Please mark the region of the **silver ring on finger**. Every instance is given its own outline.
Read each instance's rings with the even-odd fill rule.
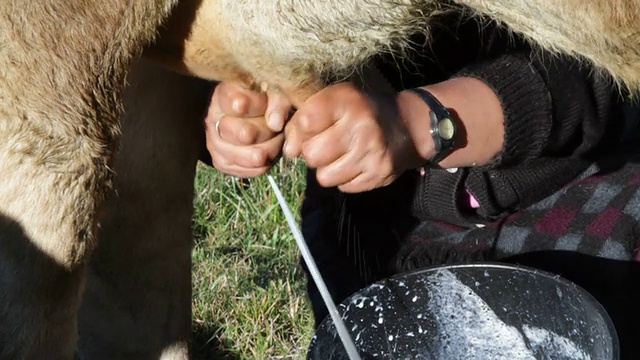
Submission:
[[[220,129],[219,130],[220,122],[221,119],[219,119],[215,122],[215,126],[214,124],[215,131],[219,138],[221,138]]]

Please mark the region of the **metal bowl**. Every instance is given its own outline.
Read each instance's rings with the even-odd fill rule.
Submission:
[[[559,360],[578,359],[617,360],[619,356],[618,338],[611,320],[602,306],[585,290],[560,276],[527,267],[490,263],[440,266],[392,277],[362,289],[340,304],[339,309],[363,359],[488,359],[492,360],[547,359]],[[307,358],[319,360],[348,359],[330,318],[322,322],[311,342]]]

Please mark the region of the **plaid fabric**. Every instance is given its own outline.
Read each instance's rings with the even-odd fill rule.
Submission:
[[[514,255],[543,250],[566,250],[604,258],[619,260],[630,260],[638,257],[637,251],[640,232],[640,164],[636,162],[628,162],[620,169],[613,171],[604,171],[572,183],[554,194],[525,209],[493,223],[473,229],[468,229],[439,222],[422,222],[409,236],[402,252],[403,261],[419,261],[421,256],[437,262],[430,253],[446,248],[445,253],[460,253],[477,254],[484,259],[495,260]]]

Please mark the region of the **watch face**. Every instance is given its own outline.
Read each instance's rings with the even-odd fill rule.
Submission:
[[[434,145],[435,154],[427,162],[432,166],[436,164],[452,151],[456,143],[457,131],[457,127],[455,122],[448,110],[435,98],[427,91],[421,88],[411,89],[420,96],[430,109],[429,115],[430,121],[430,132]]]
[[[438,126],[438,131],[441,137],[447,141],[452,140],[455,135],[455,126],[453,122],[450,118],[444,118],[439,121]]]

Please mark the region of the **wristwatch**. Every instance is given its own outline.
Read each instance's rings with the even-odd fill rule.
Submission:
[[[424,167],[435,167],[445,157],[452,152],[456,144],[458,136],[458,128],[454,118],[447,108],[442,105],[430,92],[422,88],[414,88],[409,89],[418,95],[430,107],[430,134],[433,140],[435,148],[435,153],[433,157],[427,161]]]

